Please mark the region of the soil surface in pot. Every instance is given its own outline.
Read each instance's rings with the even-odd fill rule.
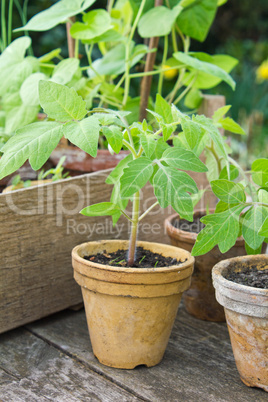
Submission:
[[[235,282],[239,284],[253,287],[258,288],[268,289],[268,269],[260,270],[257,269],[255,265],[250,268],[246,268],[241,272],[231,272],[225,276],[226,279]]]
[[[151,252],[150,250],[146,250],[141,247],[137,247],[136,254],[136,261],[133,267],[136,268],[157,268],[166,267],[174,265],[178,265],[186,261],[178,261],[176,258],[166,257],[160,254]],[[99,253],[94,255],[84,256],[84,259],[97,263],[106,265],[127,267],[127,250],[117,250],[116,252],[110,253]]]
[[[178,229],[192,233],[199,233],[205,226],[200,220],[202,216],[197,216],[199,217],[194,217],[194,218],[193,222],[190,222],[184,219],[175,219],[172,223],[173,226]]]

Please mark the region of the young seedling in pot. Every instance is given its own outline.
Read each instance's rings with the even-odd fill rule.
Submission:
[[[190,117],[180,112],[174,105],[170,106],[160,95],[156,96],[155,111],[150,111],[154,121],[154,129],[146,121],[127,124],[127,117],[130,112],[98,108],[91,111],[87,110],[85,101],[71,88],[48,81],[40,81],[39,88],[40,104],[50,120],[31,124],[17,131],[16,135],[9,140],[2,150],[3,154],[0,163],[0,179],[18,169],[28,158],[34,170],[40,169],[47,160],[55,147],[63,136],[69,141],[94,157],[97,156],[99,134],[104,135],[113,151],[117,154],[123,147],[131,153],[121,161],[108,177],[106,182],[114,186],[110,201],[92,205],[82,209],[82,214],[89,216],[112,216],[114,225],[122,214],[131,222],[131,232],[128,259],[128,263],[130,267],[134,264],[138,227],[141,221],[152,209],[158,205],[163,209],[170,205],[182,218],[192,221],[193,217],[193,206],[191,195],[197,193],[198,189],[196,184],[186,171],[199,172],[204,172],[208,169],[197,157],[208,143],[226,166],[227,174],[230,174],[227,151],[224,140],[218,129],[219,124],[204,116],[194,116]],[[148,181],[153,186],[155,201],[142,214],[140,210],[140,193]],[[129,216],[126,210],[129,201],[132,201],[132,214]]]

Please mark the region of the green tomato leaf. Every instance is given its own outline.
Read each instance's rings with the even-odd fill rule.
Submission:
[[[112,149],[113,149],[115,153],[119,153],[122,148],[123,142],[123,136],[122,132],[118,126],[113,125],[109,127],[103,127],[102,131]]]
[[[224,179],[221,179],[217,180],[211,181],[211,186],[212,190],[217,197],[222,201],[228,204],[233,204],[242,203],[246,201],[246,196],[244,191],[244,187],[239,183],[235,183],[231,181]]]
[[[81,120],[87,113],[85,107],[85,103],[81,97],[77,95],[74,89],[48,81],[40,81],[39,86],[39,93],[40,103],[45,112],[50,118],[63,122],[69,121],[74,119],[77,120]]]
[[[98,120],[94,116],[90,116],[78,122],[72,122],[66,123],[63,127],[63,133],[66,138],[75,145],[92,156],[92,157],[96,157],[97,155],[100,126]]]
[[[233,90],[235,89],[235,82],[229,74],[221,68],[213,64],[203,61],[199,60],[196,58],[182,52],[177,52],[173,54],[173,58],[174,57],[188,67],[192,68],[195,70],[210,74],[214,76],[219,78],[224,81],[229,85],[230,85]]]
[[[94,204],[84,208],[80,211],[81,214],[87,216],[108,216],[117,214],[120,210],[119,206],[116,205],[110,202],[101,202],[103,203]]]
[[[196,88],[192,88],[188,93],[185,98],[184,101],[185,106],[190,109],[198,109],[201,104],[203,99],[202,94],[200,90]]]
[[[83,23],[79,22],[75,22],[72,26],[70,31],[71,35],[74,39],[89,40],[101,35],[108,30],[112,28],[111,22],[111,18],[108,12],[102,9],[93,10],[88,12],[88,13],[83,15]]]
[[[141,144],[144,150],[146,156],[149,158],[152,156],[155,151],[157,145],[157,141],[154,137],[154,136],[147,133],[141,133],[140,136]]]
[[[109,29],[102,34],[91,39],[86,40],[82,40],[82,43],[87,44],[91,44],[103,42],[123,42],[125,41],[125,37],[116,31],[112,29]]]
[[[233,165],[231,165],[229,166],[230,170],[230,180],[232,181],[236,179],[239,175],[239,170]],[[228,180],[228,176],[227,167],[225,166],[221,171],[219,177],[219,179],[224,179]]]
[[[106,179],[105,183],[113,185],[117,183],[123,174],[124,169],[128,166],[129,162],[133,161],[133,157],[132,154],[128,154],[123,160],[121,160]]]
[[[200,219],[207,226],[198,234],[196,242],[192,250],[192,255],[196,256],[205,254],[218,244],[221,252],[224,253],[226,252],[234,245],[239,234],[240,225],[239,224],[239,215],[244,208],[244,205],[238,205],[231,208],[223,212],[211,214]]]
[[[218,121],[222,126],[224,129],[233,133],[244,135],[245,135],[245,132],[242,127],[231,118],[229,117],[225,117],[227,118],[221,119]]]
[[[185,149],[177,147],[173,147],[168,149],[164,152],[162,157],[161,160],[165,162],[171,167],[173,167],[184,170],[188,170],[198,172],[203,172],[207,171],[207,168],[193,152]]]
[[[217,109],[214,113],[212,117],[213,121],[217,123],[220,119],[221,119],[227,114],[231,107],[231,105],[227,105]]]
[[[267,218],[268,214],[268,208],[261,206],[254,206],[249,209],[245,214],[242,221],[242,233],[245,240],[249,247],[254,250],[258,249],[264,240],[265,236],[259,234],[260,229],[263,227],[264,223]]]
[[[60,0],[49,8],[37,14],[29,20],[29,21],[24,27],[18,28],[14,30],[15,32],[22,31],[47,31],[61,23],[65,22],[71,17],[76,15],[80,13],[91,6],[96,0]]]
[[[198,189],[193,179],[186,173],[160,164],[159,168],[154,176],[153,181],[154,192],[159,204],[162,208],[166,208],[170,204],[174,210],[179,213],[182,218],[192,221],[193,217],[193,205],[191,197],[187,191],[193,193],[197,193]]]
[[[262,250],[262,244],[258,247],[260,248],[254,249],[256,250],[252,249],[245,241],[245,248],[248,255],[254,255],[261,254]]]
[[[143,157],[139,158],[129,162],[128,166],[124,169],[123,174],[120,179],[121,187],[121,193],[122,197],[129,197],[141,189],[148,182],[150,178],[153,173],[153,169],[152,162],[149,158]]]
[[[201,142],[204,135],[205,131],[200,125],[188,118],[183,117],[181,120],[181,124],[183,132],[184,132],[185,138],[189,146],[193,151],[197,150]]]
[[[40,169],[48,159],[52,151],[57,145],[63,135],[62,130],[62,125],[58,122],[39,122],[33,123],[17,131],[16,135],[10,138],[10,139],[1,150],[4,154],[0,161],[0,177],[2,178],[12,173],[22,166],[24,162],[28,159],[33,169],[36,170]]]
[[[175,129],[175,126],[171,127],[166,126],[169,125],[167,124],[173,123],[173,118],[172,111],[171,107],[161,95],[157,94],[156,96],[155,113],[157,114],[159,123],[163,131],[163,135],[164,141],[167,141],[168,139]]]
[[[267,186],[268,184],[268,159],[266,158],[261,158],[254,161],[251,168],[252,172],[252,178],[255,183],[260,186]]]
[[[168,35],[171,31],[174,23],[175,23],[177,17],[183,9],[179,4],[171,10],[164,6],[154,7],[145,13],[141,18],[138,24],[138,32],[142,38],[159,37]]]
[[[32,123],[36,118],[39,111],[39,107],[37,106],[31,106],[23,104],[19,106],[14,108],[14,109],[9,111],[6,116],[5,130],[6,134],[13,133],[18,129],[23,127],[30,123]]]
[[[258,192],[258,199],[260,203],[264,203],[268,205],[268,189],[260,189]]]

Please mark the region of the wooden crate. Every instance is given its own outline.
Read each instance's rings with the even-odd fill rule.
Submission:
[[[0,194],[1,231],[0,238],[0,333],[38,319],[77,304],[82,301],[80,288],[73,279],[73,271],[71,263],[71,251],[73,247],[85,241],[116,238],[127,239],[129,235],[129,225],[124,218],[120,219],[116,227],[112,227],[111,217],[102,217],[90,218],[80,215],[79,211],[87,205],[104,201],[109,201],[111,186],[104,183],[109,171],[101,171],[35,187],[22,189],[6,194]],[[164,232],[164,218],[174,212],[169,208],[163,211],[159,208],[155,208],[142,222],[139,233],[139,239],[160,242],[169,242]],[[152,189],[149,185],[143,192],[141,204],[144,208],[152,203],[153,195]]]

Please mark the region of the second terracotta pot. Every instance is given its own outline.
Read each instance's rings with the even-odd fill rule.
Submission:
[[[190,288],[184,293],[183,298],[187,312],[199,319],[217,322],[225,321],[224,309],[217,301],[215,297],[215,290],[212,284],[212,269],[215,264],[224,259],[245,255],[246,253],[243,237],[236,241],[234,246],[226,253],[222,254],[217,246],[207,253],[207,254],[195,257],[194,271]],[[181,220],[178,214],[174,214],[165,220],[165,228],[172,245],[179,247],[191,252],[198,234],[185,230],[179,229],[174,226],[175,221]],[[195,212],[194,217],[199,218],[205,215],[204,211],[200,210]]]

